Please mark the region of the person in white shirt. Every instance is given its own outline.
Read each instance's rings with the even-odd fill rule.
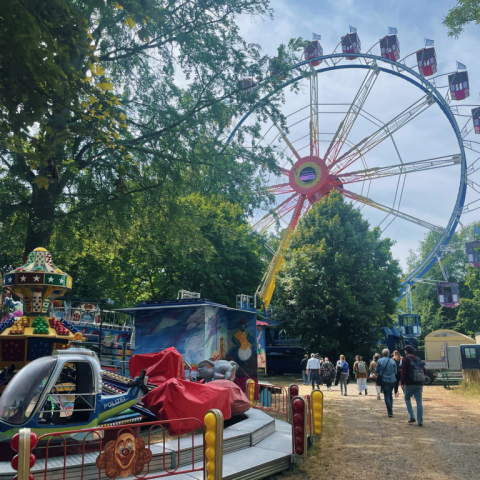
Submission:
[[[310,374],[310,379],[312,383],[312,390],[316,389],[315,388],[315,383],[320,390],[319,381],[320,361],[316,358],[314,353],[312,353],[310,358],[307,363],[307,372],[306,370],[307,375]]]

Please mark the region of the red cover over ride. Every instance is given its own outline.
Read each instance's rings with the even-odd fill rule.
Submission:
[[[204,417],[208,410],[215,408],[221,411],[225,419],[229,419],[231,414],[229,389],[222,386],[215,386],[216,381],[205,385],[200,384],[180,379],[171,378],[164,383],[153,390],[143,397],[142,402],[150,411],[156,415],[159,420],[163,420],[180,419],[190,417],[197,418],[203,426]],[[170,435],[175,435],[189,432],[200,427],[196,422],[191,425],[186,422],[173,422],[169,425],[168,430]]]
[[[148,382],[156,385],[160,385],[170,378],[177,378],[185,380],[185,375],[182,356],[173,346],[157,353],[141,354],[134,355],[130,358],[129,365],[130,376],[133,378],[139,375],[142,369],[145,369],[148,377]]]
[[[232,416],[248,411],[250,408],[250,403],[246,396],[243,392],[240,387],[233,382],[229,380],[216,380],[205,385],[207,386],[220,387],[228,389],[229,393],[229,397],[231,412]]]

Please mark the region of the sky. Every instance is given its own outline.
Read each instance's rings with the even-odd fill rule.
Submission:
[[[357,0],[287,1],[273,0],[274,20],[245,17],[239,18],[240,31],[246,41],[260,44],[265,54],[275,56],[277,46],[296,36],[310,40],[313,32],[321,35],[324,54],[332,53],[343,35],[347,34],[350,26],[356,27],[364,53],[387,34],[389,26],[397,28],[402,57],[423,47],[425,38],[434,40],[438,64],[438,74],[455,72],[457,60],[467,66],[470,83],[470,97],[462,102],[451,102],[451,106],[460,105],[459,113],[468,115],[472,107],[461,107],[461,105],[480,105],[480,26],[473,25],[467,26],[459,39],[449,38],[442,19],[457,2],[444,0],[428,1]],[[374,180],[369,184],[352,184],[348,186],[350,191],[361,193],[377,202],[392,207],[402,193],[399,210],[438,226],[445,227],[452,213],[459,189],[460,166],[451,166],[446,168],[408,174],[402,194],[403,175],[397,191],[398,176]],[[438,106],[434,105],[397,132],[394,137],[398,152],[390,138],[364,156],[368,167],[393,165],[459,153],[458,143],[449,122]],[[319,75],[319,107],[320,157],[324,153],[366,74],[366,70],[343,70]],[[424,95],[421,91],[407,82],[382,72],[379,76],[364,106],[365,112],[384,122],[389,121]],[[300,139],[308,133],[307,109],[297,114],[291,114],[309,104],[309,86],[305,80],[298,94],[287,92],[283,113],[289,116],[289,138],[299,150],[305,146],[306,139]],[[427,231],[424,227],[396,218],[383,233],[397,242],[392,252],[404,268],[409,250],[416,249]],[[355,144],[375,131],[377,127],[363,117],[358,118],[348,139]],[[393,217],[384,220],[385,213],[364,205],[362,212],[371,223],[385,228]],[[480,218],[480,210],[462,216],[462,224],[470,223]],[[281,148],[285,146],[273,130],[265,138],[266,142],[275,141]],[[468,188],[466,204],[480,197],[480,194]],[[473,163],[480,155],[467,150],[467,164]],[[446,76],[436,79],[437,87],[445,87],[448,81]],[[465,117],[456,117],[460,128],[472,120]],[[270,177],[270,184],[283,183],[286,179]],[[472,133],[465,139],[480,142],[480,136]],[[471,176],[471,180],[480,183],[480,172]],[[365,168],[357,162],[349,170],[360,170]],[[407,61],[407,66],[415,65],[415,57]],[[379,55],[378,45],[371,52]],[[446,94],[447,88],[438,88],[441,93]],[[299,153],[307,152],[306,148]]]

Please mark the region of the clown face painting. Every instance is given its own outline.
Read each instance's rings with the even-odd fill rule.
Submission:
[[[118,436],[117,440],[108,442],[103,453],[98,456],[96,460],[96,464],[99,469],[104,469],[107,477],[112,480],[118,477],[124,478],[133,475],[139,475],[144,469],[146,463],[150,462],[152,455],[151,451],[147,448],[143,439],[139,438],[135,438],[132,432],[127,432]]]

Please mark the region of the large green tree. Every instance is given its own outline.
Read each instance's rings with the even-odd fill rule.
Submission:
[[[261,83],[268,78],[268,60],[257,45],[248,44],[241,38],[236,20],[241,15],[271,17],[268,0],[48,0],[10,0],[0,14],[0,115],[0,222],[11,237],[2,236],[8,263],[18,263],[19,240],[23,256],[37,246],[47,247],[59,221],[89,210],[102,223],[109,221],[103,215],[113,203],[117,211],[131,196],[153,189],[161,192],[163,201],[197,192],[221,196],[227,201],[238,202],[245,212],[263,200],[258,194],[264,173],[277,168],[272,148],[245,148],[235,141],[224,147],[232,116],[241,114],[258,100],[256,94],[246,96],[240,81],[248,76]],[[278,48],[285,66],[294,61],[294,53],[302,46],[299,40]],[[260,115],[247,132],[254,138],[260,135]],[[266,91],[276,88],[276,79],[263,85]],[[269,103],[273,116],[281,96]]]
[[[331,355],[346,354],[351,359],[356,354],[369,355],[380,337],[380,327],[384,326],[386,315],[394,312],[396,308],[395,299],[398,293],[400,272],[398,262],[392,258],[391,249],[393,242],[387,238],[382,239],[379,228],[371,229],[367,220],[363,219],[361,213],[337,193],[333,193],[313,206],[309,212],[300,222],[294,235],[278,280],[276,303],[280,306],[278,314],[283,320],[284,327],[290,334],[300,337],[305,347]]]
[[[225,201],[219,196],[206,197],[197,193],[177,198],[175,202],[156,202],[157,190],[146,192],[138,201],[131,201],[120,210],[110,206],[102,215],[106,222],[98,222],[90,217],[90,212],[80,212],[73,221],[69,219],[59,223],[52,236],[51,249],[54,261],[74,277],[74,295],[86,298],[112,298],[117,306],[130,306],[140,300],[176,298],[179,289],[199,292],[202,296],[234,307],[236,294],[253,292],[261,279],[265,266],[262,259],[264,239],[256,234],[247,223],[240,206]]]

